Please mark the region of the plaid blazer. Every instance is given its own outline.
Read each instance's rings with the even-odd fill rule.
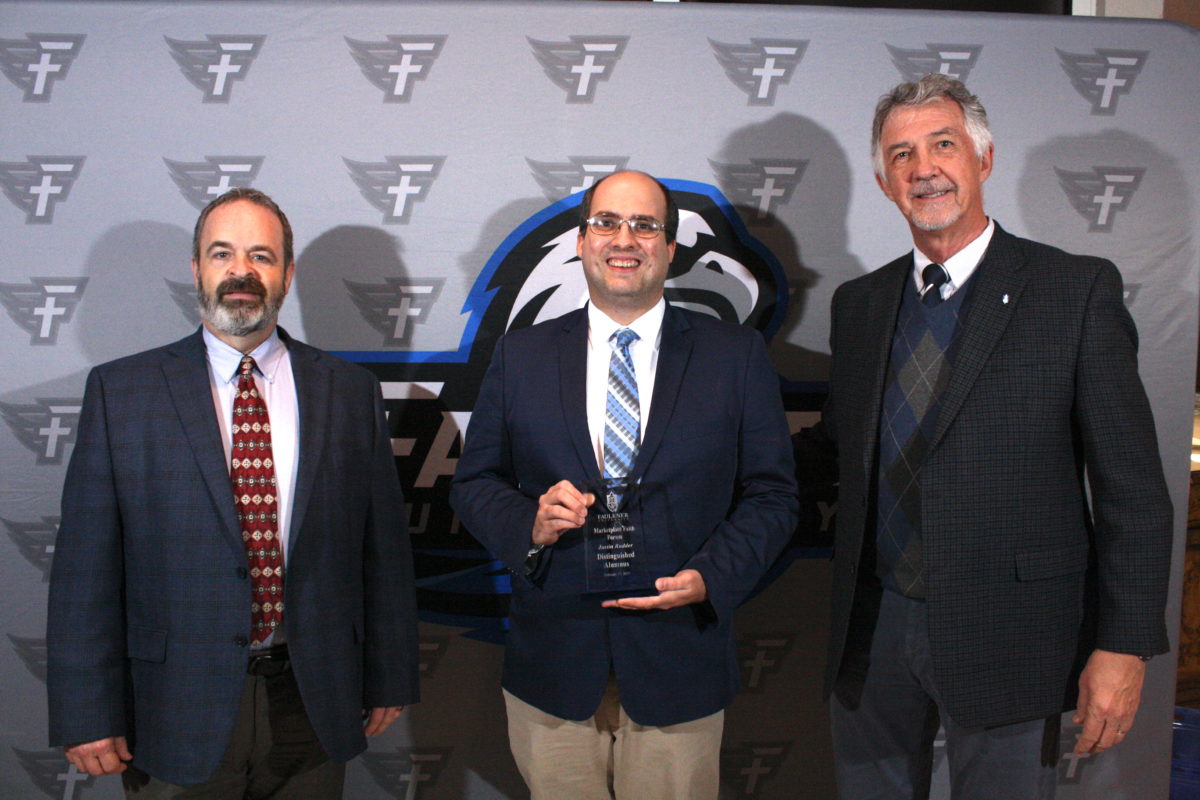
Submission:
[[[89,373],[78,435],[64,486],[62,516],[52,569],[48,621],[48,690],[51,745],[68,745],[122,735],[129,738],[135,766],[170,783],[193,784],[208,778],[228,744],[246,672],[250,618],[250,581],[210,387],[204,342],[199,331],[179,342],[99,366]],[[405,705],[417,700],[416,624],[411,559],[403,505],[378,384],[369,372],[292,339],[279,329],[291,359],[299,412],[299,447],[285,591],[285,623],[290,656],[306,710],[327,754],[343,762],[365,749],[361,712],[364,707]]]
[[[921,478],[922,524],[930,643],[936,677],[951,716],[963,726],[990,726],[1051,715],[1074,704],[1074,675],[1093,648],[1147,655],[1168,649],[1164,617],[1172,534],[1172,509],[1163,476],[1151,410],[1137,371],[1136,328],[1124,305],[1120,274],[1108,260],[1074,255],[1008,234],[998,226],[975,276],[971,304],[960,330],[954,369],[928,449]],[[838,447],[840,484],[826,692],[832,690],[851,637],[864,635],[875,624],[857,592],[860,574],[872,574],[879,416],[890,345],[905,281],[911,279],[911,253],[838,288],[833,299],[831,383],[823,425]]]

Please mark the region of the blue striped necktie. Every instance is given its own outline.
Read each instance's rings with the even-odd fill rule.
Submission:
[[[609,341],[612,352],[610,359],[603,451],[604,478],[625,478],[631,470],[638,451],[640,440],[640,407],[637,384],[629,348],[630,344],[640,337],[627,327],[614,332]]]

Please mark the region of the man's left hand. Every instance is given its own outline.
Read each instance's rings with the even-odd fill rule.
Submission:
[[[702,602],[707,598],[707,589],[702,576],[696,569],[684,569],[672,577],[661,577],[656,580],[655,589],[660,593],[654,596],[630,597],[609,600],[602,603],[602,607],[630,610],[665,610],[691,604]]]
[[[365,724],[364,733],[368,736],[374,736],[383,733],[400,715],[404,707],[378,707],[370,709]]]
[[[1091,655],[1079,681],[1079,700],[1072,722],[1083,725],[1083,730],[1073,751],[1078,755],[1099,753],[1122,741],[1132,724],[1140,701],[1140,695],[1145,675],[1145,663],[1135,655],[1117,653],[1096,649]]]

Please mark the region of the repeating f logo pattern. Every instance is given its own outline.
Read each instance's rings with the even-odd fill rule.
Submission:
[[[85,160],[85,156],[29,156],[26,162],[0,162],[0,188],[15,206],[26,213],[25,224],[50,224],[53,220],[54,211],[58,203],[66,200],[75,181],[80,173]]]
[[[1091,763],[1092,754],[1087,753],[1080,755],[1074,754],[1074,748],[1082,734],[1082,726],[1071,724],[1063,727],[1060,743],[1060,759],[1058,764],[1059,784],[1078,784],[1087,768]]]
[[[66,78],[71,65],[81,49],[86,36],[82,34],[42,34],[28,33],[25,39],[0,39],[0,71],[16,86],[24,91],[23,102],[49,102],[54,82]]]
[[[1059,746],[1059,759],[1057,767],[1059,784],[1078,784],[1092,755],[1087,753],[1080,755],[1074,754],[1074,748],[1082,733],[1082,726],[1070,725],[1063,728]],[[934,743],[934,763],[933,770],[935,774],[940,770],[947,757],[945,733],[944,728],[939,728]]]
[[[251,187],[261,168],[265,156],[205,156],[203,162],[186,162],[163,159],[171,178],[187,201],[200,211],[212,200],[233,188]]]
[[[592,103],[598,83],[609,79],[628,42],[629,36],[570,36],[567,42],[544,41],[527,38],[535,56],[552,82],[567,91],[567,103]]]
[[[345,37],[352,56],[370,83],[381,89],[384,103],[406,103],[410,101],[416,81],[427,78],[448,37],[444,35],[401,36],[389,35],[384,42],[361,41]]]
[[[433,677],[439,664],[449,645],[451,637],[447,636],[421,636],[418,643],[419,674],[421,679],[428,679]]]
[[[46,796],[55,800],[75,800],[84,796],[84,790],[91,788],[95,781],[94,777],[78,771],[74,765],[67,762],[60,750],[38,751],[26,751],[13,747],[13,751],[18,761],[34,785]]]
[[[1092,54],[1082,53],[1070,53],[1056,49],[1062,66],[1076,91],[1092,104],[1091,115],[1111,116],[1116,114],[1118,97],[1129,93],[1148,56],[1148,51],[1097,49]]]
[[[437,299],[444,283],[444,279],[434,278],[409,281],[396,278],[387,278],[383,284],[369,284],[343,280],[351,299],[363,317],[371,327],[383,334],[383,346],[405,346],[410,344],[416,323],[423,321]]]
[[[887,44],[886,46],[892,57],[892,61],[905,81],[914,82],[928,74],[939,73],[963,82],[967,81],[971,70],[976,64],[982,49],[982,45],[946,44],[926,43],[925,49],[907,49]]]
[[[553,202],[589,188],[600,178],[611,173],[624,170],[629,158],[628,156],[568,156],[567,162],[544,162],[526,158],[534,178],[541,188],[545,197]]]
[[[771,214],[773,204],[787,204],[802,179],[808,160],[770,159],[751,158],[749,164],[724,164],[710,160],[709,163],[724,193],[737,204],[756,208],[755,221],[767,220]]]
[[[20,443],[37,455],[37,465],[63,464],[66,445],[74,442],[81,408],[81,398],[60,398],[48,399],[38,398],[33,404],[18,404],[0,403],[0,415],[9,426]]]
[[[362,755],[363,762],[378,785],[395,797],[407,800],[418,800],[422,795],[422,788],[433,788],[442,773],[453,750],[449,747],[423,747],[419,748],[397,747],[394,753],[381,753],[367,752]]]
[[[792,745],[790,741],[750,742],[722,748],[720,758],[723,781],[727,789],[732,789],[732,794],[721,794],[727,800],[748,800],[760,796],[769,780],[778,773]]]
[[[55,516],[43,516],[40,522],[21,522],[4,519],[0,519],[10,538],[22,556],[33,566],[41,572],[43,582],[48,582],[55,546],[55,541],[60,518]]]
[[[210,35],[203,41],[186,41],[164,37],[169,47],[171,55],[188,81],[204,92],[203,103],[226,103],[230,101],[233,83],[245,79],[266,38],[264,35]]]
[[[62,325],[70,321],[87,285],[88,278],[35,278],[28,285],[0,283],[0,303],[13,321],[30,335],[30,345],[55,345]]]
[[[1123,297],[1124,303],[1128,308],[1132,308],[1140,291],[1142,284],[1138,283],[1124,283]]]
[[[446,156],[386,156],[383,163],[359,162],[343,158],[353,180],[368,203],[384,213],[384,224],[403,224],[409,221],[415,202],[425,199],[445,160]]]
[[[743,689],[748,694],[758,694],[764,691],[767,676],[777,673],[793,647],[795,636],[791,633],[772,633],[748,637],[739,638],[736,645],[742,677]]]
[[[9,634],[8,637],[15,653],[29,671],[38,681],[45,683],[47,678],[47,666],[48,660],[46,638],[35,638],[19,637]]]
[[[1145,168],[1115,167],[1096,166],[1092,168],[1092,172],[1076,172],[1055,168],[1060,185],[1074,208],[1089,224],[1089,232],[1107,233],[1112,231],[1117,211],[1127,210],[1134,194],[1138,188],[1145,173]]]
[[[752,38],[749,44],[725,43],[708,39],[717,59],[734,85],[748,95],[748,105],[770,106],[774,104],[778,86],[788,83],[804,55],[809,40]]]
[[[200,323],[200,317],[195,286],[191,283],[174,281],[164,278],[164,282],[167,286],[171,299],[181,311],[191,327],[197,327]]]

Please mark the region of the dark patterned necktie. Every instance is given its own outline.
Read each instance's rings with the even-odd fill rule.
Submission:
[[[281,624],[283,609],[283,561],[278,534],[278,509],[268,410],[256,387],[253,375],[256,365],[253,358],[247,355],[241,361],[232,418],[231,477],[236,508],[248,557],[252,589],[252,643],[259,644]]]
[[[939,305],[943,300],[941,287],[949,281],[949,277],[943,265],[936,263],[931,263],[922,270],[922,277],[925,285],[920,299],[925,306],[930,307]]]

